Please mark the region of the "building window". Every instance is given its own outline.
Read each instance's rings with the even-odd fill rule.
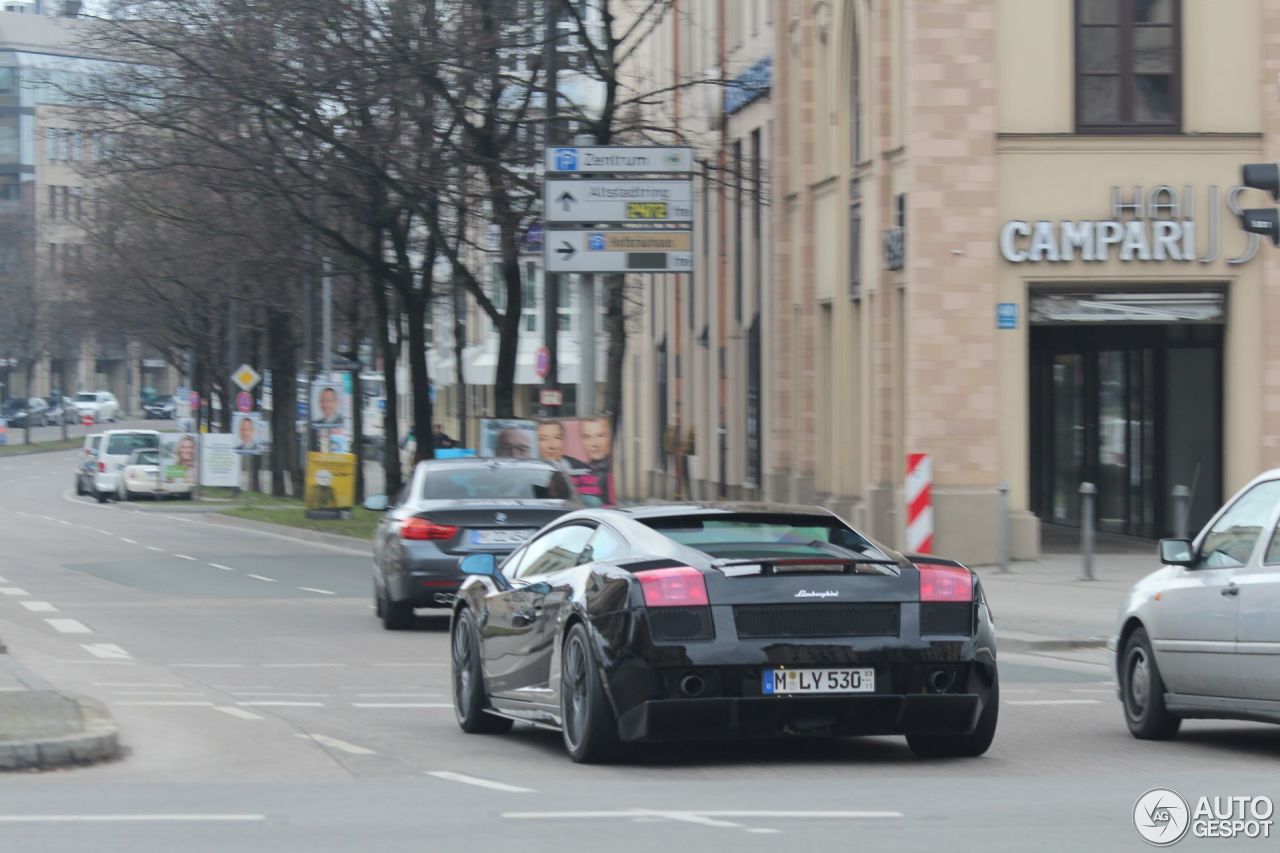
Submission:
[[[47,218],[54,219],[57,215],[57,210],[58,188],[53,185],[47,185]]]
[[[860,63],[860,38],[857,23],[856,8],[851,8],[849,17],[851,21],[850,68],[849,82],[850,86],[851,124],[850,128],[852,163],[855,167],[862,161],[862,109]]]
[[[1075,52],[1076,56],[1076,131],[1082,133],[1167,133],[1181,130],[1181,27],[1180,0],[1076,0]]]
[[[849,239],[850,251],[850,269],[849,290],[850,298],[856,300],[861,298],[862,292],[862,202],[860,186],[857,182],[853,181],[850,188]]]
[[[735,140],[732,145],[734,196],[733,202],[734,210],[734,318],[741,325],[743,317],[743,289],[744,279],[743,258],[744,194],[743,171],[743,148],[741,140]]]

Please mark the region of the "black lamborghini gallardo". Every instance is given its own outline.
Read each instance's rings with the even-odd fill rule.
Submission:
[[[978,576],[954,561],[897,554],[878,547],[832,514],[819,508],[749,504],[668,504],[577,511],[560,517],[500,563],[490,554],[475,554],[462,560],[465,579],[454,600],[451,630],[453,698],[459,724],[466,732],[505,732],[516,720],[559,728],[571,758],[582,762],[609,760],[631,742],[736,737],[903,734],[917,756],[978,756],[990,747],[998,718],[998,681],[994,629]]]

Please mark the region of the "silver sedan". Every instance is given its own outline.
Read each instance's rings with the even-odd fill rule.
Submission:
[[[1280,722],[1280,529],[1280,468],[1256,477],[1221,508],[1194,540],[1166,539],[1158,544],[1162,567],[1136,583],[1121,608],[1117,630],[1109,645],[1115,656],[1120,697],[1128,726],[1135,738],[1164,739],[1172,738],[1185,718],[1217,718]]]

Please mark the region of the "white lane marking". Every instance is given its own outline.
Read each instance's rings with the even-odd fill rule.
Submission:
[[[215,705],[214,709],[234,717],[247,720],[263,720],[267,718],[241,708],[229,706],[219,706]]]
[[[136,682],[92,682],[93,686],[97,687],[120,688],[146,688],[181,687],[184,685],[178,685],[158,683]]]
[[[319,734],[295,733],[298,737],[312,741],[323,746],[354,755],[377,755],[375,751],[334,738]]]
[[[263,668],[341,668],[349,665],[345,663],[335,662],[319,662],[305,663],[273,663],[263,664]]]
[[[118,706],[147,707],[214,707],[213,701],[125,701],[123,702],[112,702],[111,704]]]
[[[225,571],[232,572],[237,571],[233,568],[220,564],[211,562],[207,564],[214,568]]]
[[[449,703],[357,703],[352,703],[352,707],[366,709],[418,708],[439,709],[454,707]]]
[[[243,668],[245,664],[227,663],[172,663],[167,666],[174,667],[201,668]]]
[[[270,582],[272,583],[279,582],[272,578],[250,573],[246,573],[246,576],[253,579],[265,582]]]
[[[49,618],[44,620],[52,627],[60,633],[75,634],[81,634],[92,633],[91,629],[77,620],[62,618]]]
[[[163,697],[167,696],[174,697],[205,697],[206,693],[178,690],[116,690],[115,695],[119,697],[139,697],[152,696]]]
[[[401,662],[376,662],[372,664],[375,667],[443,667],[449,665],[444,663]]]
[[[21,588],[13,587],[0,587],[0,594],[17,597],[26,596],[30,594]]]
[[[164,549],[156,546],[148,545],[146,547],[148,550],[160,553],[164,553]]]
[[[75,526],[70,522],[65,520],[59,519],[59,523],[65,526]]]
[[[48,602],[38,601],[21,601],[20,604],[31,612],[58,612],[58,608]]]
[[[105,660],[120,661],[125,661],[132,660],[131,655],[118,645],[106,643],[100,643],[98,644],[80,644],[84,649],[94,656]]]
[[[236,705],[244,707],[323,707],[325,703],[319,702],[291,701],[237,701]]]
[[[1115,687],[1108,687],[1106,688],[1083,688],[1069,689],[1068,692],[1082,694],[1115,694]]]
[[[110,536],[114,537],[115,535],[112,531],[104,530],[95,528],[91,528],[93,531],[103,535]]]
[[[1010,700],[1003,703],[1010,705],[1037,706],[1074,705],[1093,704],[1100,704],[1099,700],[1093,699],[1060,699],[1056,700]]]
[[[322,589],[303,587],[298,587],[299,590],[304,591],[311,592],[323,595],[336,595],[336,593],[332,591]]]
[[[527,788],[467,775],[450,771],[427,771],[426,775],[447,781],[451,781],[511,793],[534,793],[535,789]]]
[[[196,557],[184,554],[173,554],[176,558],[185,560],[190,561],[197,561]]]
[[[508,812],[500,814],[503,818],[520,820],[559,819],[661,818],[678,821],[698,823],[711,826],[727,826],[736,828],[740,825],[717,819],[724,818],[826,819],[845,820],[870,819],[897,819],[905,817],[901,811],[791,811],[771,810],[670,810],[630,809],[626,810],[578,811],[552,812]]]
[[[266,815],[260,814],[79,814],[63,814],[61,815],[0,815],[0,824],[9,823],[86,823],[109,822],[255,822],[265,820]]]
[[[135,545],[140,544],[135,540],[125,537],[121,537],[121,541],[126,543]]]
[[[68,659],[53,659],[53,663],[65,665],[83,665],[87,664],[98,665],[136,665],[136,662],[131,659],[127,660],[110,660],[96,659],[92,660],[80,659],[76,660]]]
[[[439,698],[444,694],[438,693],[392,693],[360,693],[356,695],[360,698]]]
[[[326,693],[302,692],[267,691],[250,691],[233,689],[228,691],[232,696],[247,699],[289,698],[293,699],[302,698],[331,698],[332,694]]]

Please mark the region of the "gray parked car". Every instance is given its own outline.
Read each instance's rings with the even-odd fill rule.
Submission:
[[[373,537],[373,575],[376,612],[388,630],[409,628],[415,608],[447,607],[464,578],[459,566],[461,558],[478,552],[504,556],[525,543],[544,525],[581,505],[568,474],[551,463],[540,460],[469,458],[419,462],[395,506],[387,508],[387,498],[378,495],[365,501],[366,509],[386,511]]]
[[[1134,736],[1145,739],[1173,738],[1184,718],[1220,718],[1280,722],[1280,528],[1280,468],[1258,476],[1224,505],[1194,540],[1164,539],[1158,546],[1163,567],[1139,581],[1131,590],[1121,610],[1117,632],[1108,646],[1115,655],[1120,696],[1128,726]]]

